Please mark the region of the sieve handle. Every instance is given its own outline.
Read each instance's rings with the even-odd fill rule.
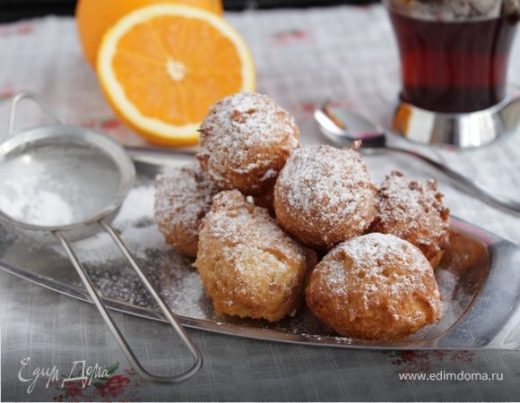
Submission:
[[[194,358],[194,364],[186,371],[180,374],[172,376],[162,376],[154,375],[147,371],[141,364],[126,340],[121,331],[112,318],[85,269],[74,252],[70,244],[60,232],[54,232],[55,236],[59,239],[68,256],[99,312],[131,365],[139,376],[144,379],[149,381],[163,383],[175,383],[183,381],[194,375],[202,367],[202,357],[200,352],[184,329],[179,323],[170,309],[158,294],[129,250],[124,242],[113,228],[104,221],[98,222],[108,233],[113,239],[148,290],[160,308],[163,314]]]
[[[17,132],[15,127],[17,116],[17,111],[19,103],[24,100],[31,100],[54,122],[52,123],[61,124],[61,121],[52,113],[48,107],[39,96],[31,92],[22,92],[17,94],[13,97],[11,101],[9,118],[8,125],[8,137],[13,136]]]

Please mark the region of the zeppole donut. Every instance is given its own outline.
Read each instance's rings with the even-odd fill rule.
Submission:
[[[434,267],[438,265],[449,242],[449,210],[443,205],[443,195],[438,191],[436,182],[433,178],[424,184],[409,180],[402,172],[395,171],[386,177],[378,192],[378,212],[370,230],[377,232],[392,234],[408,241],[420,249]]]
[[[302,147],[294,151],[281,172],[275,185],[274,198],[274,206],[277,219],[281,227],[305,244],[318,249],[326,250],[343,241],[362,234],[368,229],[376,214],[376,189],[369,177],[367,168],[358,151],[359,143],[350,148],[342,150],[325,145],[315,145]]]
[[[203,220],[199,240],[197,258],[195,264],[201,277],[205,291],[212,300],[214,310],[219,313],[272,321],[277,321],[290,314],[295,313],[302,299],[304,277],[306,270],[314,259],[312,254],[287,236],[277,225],[266,209],[254,205],[251,199],[246,199],[238,190],[222,192],[215,196],[211,209]]]
[[[431,265],[418,248],[406,241],[389,234],[372,233],[345,241],[331,250],[315,268],[312,273],[306,291],[306,301],[309,308],[320,320],[343,336],[365,339],[390,340],[410,335],[426,325],[437,322],[441,316],[441,301],[437,285]]]
[[[167,243],[175,247],[178,252],[186,256],[195,257],[197,253],[198,235],[200,222],[211,206],[212,198],[218,191],[218,187],[200,167],[198,163],[193,163],[180,168],[173,168],[168,172],[158,176],[156,180],[155,203],[155,220]]]
[[[237,189],[246,194],[259,195],[270,191],[280,171],[290,154],[298,145],[299,132],[293,116],[274,102],[270,97],[256,93],[239,93],[223,99],[213,106],[200,127],[201,149],[197,156],[202,166],[222,189]]]

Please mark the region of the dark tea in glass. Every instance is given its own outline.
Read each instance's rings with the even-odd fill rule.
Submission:
[[[400,51],[403,86],[400,99],[415,106],[435,112],[456,113],[479,111],[493,106],[501,102],[505,96],[509,54],[516,30],[519,12],[515,7],[515,1],[485,0],[395,0],[386,2],[388,7]]]

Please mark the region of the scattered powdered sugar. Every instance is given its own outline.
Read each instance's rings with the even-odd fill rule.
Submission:
[[[149,183],[145,185],[134,187],[129,193],[112,225],[116,228],[131,250],[138,257],[145,257],[147,250],[151,249],[160,250],[166,250],[168,249],[152,218],[153,214],[153,203],[154,189],[153,184]],[[81,251],[85,262],[91,265],[98,266],[117,258],[118,252],[108,234],[104,233],[100,227],[100,232],[93,236],[76,242],[75,247]],[[56,251],[62,252],[60,247],[55,247]]]
[[[213,315],[210,301],[205,294],[199,274],[190,265],[182,264],[170,270],[162,270],[160,277],[161,283],[160,287],[161,293],[167,303],[176,314],[188,317],[202,319],[210,317]]]
[[[194,318],[206,318],[211,316],[211,310],[207,308],[208,304],[205,298],[199,275],[191,266],[192,261],[172,252],[149,248],[145,252],[142,248],[136,256],[146,276],[168,305],[176,314]],[[128,266],[124,259],[117,255],[115,248],[110,261],[106,261],[101,264],[86,260],[85,263],[92,281],[103,296],[147,308],[158,310],[155,302],[136,274]],[[82,286],[78,280],[77,285]]]
[[[456,321],[463,311],[469,304],[473,295],[469,294],[461,293],[462,295],[457,296],[453,295],[457,292],[458,285],[460,278],[457,274],[444,268],[439,268],[435,270],[435,274],[440,293],[443,297],[443,319],[451,322]]]
[[[106,298],[110,298],[128,303],[134,305],[154,309],[158,309],[152,297],[148,292],[136,274],[128,269],[124,271],[124,266],[117,270],[107,270],[103,268],[97,267],[88,270],[90,279],[94,284],[99,293]],[[143,269],[147,277],[156,289],[159,284],[158,273],[149,266],[144,266]],[[84,288],[82,283],[77,279],[77,286]]]
[[[228,189],[231,185],[228,176],[232,173],[245,175],[254,171],[260,182],[274,178],[290,152],[298,146],[298,128],[292,115],[278,105],[268,96],[256,93],[243,92],[225,98],[213,106],[201,126],[201,150],[198,157],[211,176]]]
[[[121,230],[124,230],[129,227],[138,225],[141,223],[146,222],[150,223],[150,219],[153,215],[154,201],[154,189],[153,184],[149,183],[145,185],[134,187],[127,196],[113,224]]]
[[[193,261],[179,255],[166,244],[153,219],[154,193],[154,182],[148,182],[143,185],[133,188],[127,198],[114,222],[116,228],[132,253],[141,264],[142,268],[154,287],[163,297],[176,314],[197,318],[208,317],[208,313],[204,308],[204,293],[198,273],[191,267]],[[99,231],[95,236],[76,242],[74,248],[80,259],[88,270],[92,281],[103,296],[148,308],[157,309],[152,297],[116,247],[108,234]],[[62,249],[56,246],[57,253],[63,254]],[[78,280],[77,285],[82,286]]]
[[[136,257],[141,258],[147,258],[149,250],[160,251],[167,251],[171,248],[164,242],[164,240],[153,221],[148,217],[142,226],[133,226],[129,223],[125,223],[125,230],[120,230],[117,226],[121,236]],[[113,260],[118,258],[120,251],[116,248],[108,234],[100,232],[92,237],[77,242],[77,247],[83,251],[85,262],[94,265],[102,265]],[[55,250],[60,250],[58,246]]]

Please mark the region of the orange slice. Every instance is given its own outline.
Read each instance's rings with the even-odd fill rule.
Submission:
[[[219,15],[222,15],[222,4],[221,0],[110,0],[102,2],[98,0],[79,0],[77,4],[75,13],[78,32],[84,56],[91,65],[95,66],[98,49],[104,33],[122,17],[135,9],[153,4],[164,3],[181,4],[201,8]]]
[[[197,143],[199,126],[211,105],[225,96],[241,91],[253,91],[255,86],[255,69],[251,55],[243,39],[226,21],[212,13],[187,6],[163,4],[149,6],[138,9],[119,20],[105,35],[99,50],[97,62],[98,79],[109,102],[120,117],[131,127],[151,142],[166,145],[189,145]]]

